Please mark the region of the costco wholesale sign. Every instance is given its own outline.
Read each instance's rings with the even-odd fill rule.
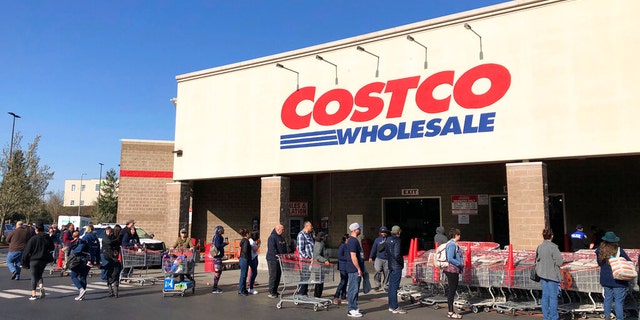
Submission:
[[[175,149],[184,151],[175,157],[173,178],[177,180],[248,177],[357,170],[365,170],[511,162],[524,160],[638,154],[640,139],[629,139],[640,134],[636,115],[640,101],[640,76],[627,68],[638,64],[636,52],[640,52],[640,34],[632,23],[640,7],[640,0],[619,0],[614,3],[599,0],[545,1],[510,1],[482,10],[457,14],[323,44],[178,76]],[[478,59],[478,38],[463,26],[469,22],[484,39],[483,58]],[[407,34],[429,46],[428,68],[424,68],[425,50],[407,39]],[[379,56],[379,63],[362,55],[357,46],[364,46]],[[336,69],[316,59],[317,54],[336,64]],[[584,15],[596,18],[585,23]],[[590,50],[577,50],[587,43]]]
[[[499,101],[507,92],[511,84],[511,74],[507,68],[498,64],[483,64],[467,70],[455,81],[455,71],[449,70],[435,73],[422,80],[420,76],[416,76],[382,82],[373,82],[365,85],[354,93],[346,89],[333,89],[316,96],[316,87],[310,86],[295,91],[284,102],[281,112],[281,119],[284,126],[299,133],[280,135],[280,149],[302,148],[407,139],[430,138],[441,136],[493,132],[496,112],[472,113],[462,116],[447,116],[453,98],[460,107],[470,110],[485,108]],[[375,125],[305,132],[312,122],[330,128],[346,121],[354,123],[366,123],[379,117],[383,117],[390,120],[401,118],[406,107],[417,108],[425,114],[425,119],[417,119],[410,122],[401,121]],[[471,89],[479,79],[487,79],[492,83],[486,92],[477,94]],[[434,98],[433,91],[440,86],[447,86],[450,90],[450,95],[443,99]],[[304,100],[313,102],[313,111],[306,114],[298,114],[298,107]],[[409,90],[415,90],[415,100],[410,102],[406,100]],[[327,111],[330,103],[338,104],[337,112],[331,113]],[[386,106],[382,95],[390,95]]]

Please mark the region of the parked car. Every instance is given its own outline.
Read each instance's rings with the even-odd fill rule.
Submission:
[[[138,236],[143,247],[151,250],[160,251],[166,251],[166,246],[163,241],[153,239],[154,235],[153,234],[149,234],[143,229],[137,226],[136,227],[136,232]],[[101,243],[103,237],[105,233],[104,229],[108,226],[114,227],[116,223],[110,223],[106,224],[98,224],[94,225],[94,228]],[[122,227],[126,224],[121,224]]]
[[[14,229],[15,231],[15,225],[13,224],[5,224],[4,227],[4,234],[3,232],[5,239]]]

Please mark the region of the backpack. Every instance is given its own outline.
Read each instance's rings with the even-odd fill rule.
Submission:
[[[446,247],[449,243],[450,242],[446,242],[444,243],[439,245],[436,250],[434,262],[434,266],[441,269],[445,268],[449,265],[447,257],[446,248]]]

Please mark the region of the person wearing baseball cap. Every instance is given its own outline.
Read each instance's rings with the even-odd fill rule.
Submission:
[[[347,242],[347,251],[349,255],[345,268],[348,275],[348,289],[347,287],[348,313],[348,317],[363,317],[357,305],[359,290],[365,268],[364,263],[362,248],[357,238],[361,232],[362,226],[356,222],[349,225],[350,236]]]
[[[380,291],[384,289],[387,290],[388,288],[389,276],[389,269],[387,257],[386,255],[385,244],[389,231],[385,226],[381,226],[379,230],[379,235],[374,241],[370,254],[369,258],[369,262],[373,262],[375,271],[373,278],[374,280],[374,287],[376,291]]]

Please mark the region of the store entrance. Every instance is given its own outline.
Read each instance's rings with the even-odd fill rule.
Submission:
[[[393,225],[397,225],[401,227],[402,231],[401,237],[403,254],[407,254],[409,250],[410,239],[414,238],[418,238],[418,250],[425,250],[432,249],[434,245],[433,240],[436,228],[440,225],[440,198],[387,198],[383,200],[383,222],[386,227],[391,229]]]
[[[499,243],[501,248],[510,243],[509,233],[508,196],[492,196],[490,201],[491,205],[491,209],[492,233],[493,241]],[[555,235],[552,242],[556,243],[561,251],[565,251],[570,248],[564,248],[564,235],[566,232],[565,228],[564,205],[564,196],[561,194],[551,194],[549,197],[549,208],[550,225]],[[542,236],[540,232],[540,243],[542,240]]]

